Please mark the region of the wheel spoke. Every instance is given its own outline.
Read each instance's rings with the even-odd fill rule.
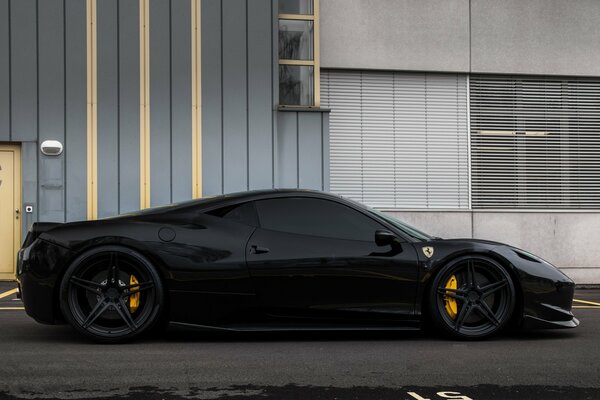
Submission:
[[[438,288],[438,294],[439,294],[444,297],[449,297],[460,300],[466,300],[466,298],[464,295],[464,291],[460,289],[444,288]]]
[[[146,290],[150,289],[154,287],[154,283],[150,281],[146,282],[128,285],[120,288],[124,290],[123,291],[122,296],[129,296]]]
[[[481,301],[478,305],[477,309],[480,313],[481,314],[496,326],[497,326],[501,323],[500,322],[496,317],[494,313],[485,301]]]
[[[111,252],[110,255],[108,268],[107,279],[107,284],[110,285],[118,285],[118,277],[119,273],[117,261],[117,256],[115,252]]]
[[[456,319],[455,323],[455,327],[456,331],[460,331],[466,319],[467,319],[471,312],[473,307],[470,303],[465,303],[461,308],[461,309]]]
[[[472,286],[472,287],[476,286],[476,280],[475,271],[473,263],[473,261],[469,259],[468,261],[467,259],[467,285]]]
[[[97,304],[93,307],[88,316],[82,324],[82,328],[86,329],[99,317],[103,314],[106,309],[111,305],[106,300],[105,296],[103,298],[99,300]]]
[[[452,298],[457,300],[466,301],[466,297],[460,294],[451,292],[449,292],[444,294],[445,298],[446,297]]]
[[[84,289],[90,291],[94,293],[98,293],[102,286],[99,283],[87,280],[85,280],[74,276],[69,280],[72,284]]]
[[[115,307],[122,320],[126,323],[130,330],[133,331],[137,329],[137,326],[130,313],[128,308],[126,304],[122,298],[120,298],[119,301],[119,305],[116,305]]]
[[[506,286],[509,282],[505,279],[500,280],[502,281],[495,282],[487,285],[481,288],[482,293],[482,298],[485,298]]]

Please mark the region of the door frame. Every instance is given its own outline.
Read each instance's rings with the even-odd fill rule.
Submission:
[[[22,176],[21,153],[21,148],[20,144],[12,143],[6,143],[0,142],[0,150],[6,150],[14,152],[13,175],[14,180],[13,185],[14,191],[13,195],[15,208],[19,210],[18,218],[13,218],[13,271],[10,273],[0,273],[0,281],[12,281],[16,279],[16,256],[21,246],[22,226],[22,206],[21,202],[22,190]],[[14,209],[13,213],[17,211]]]

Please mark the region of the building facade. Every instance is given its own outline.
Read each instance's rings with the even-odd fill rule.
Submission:
[[[0,180],[1,263],[0,279],[13,277],[11,254],[27,228],[34,221],[67,221],[100,218],[189,198],[263,188],[296,187],[329,190],[379,208],[436,235],[484,238],[506,242],[536,253],[560,267],[580,284],[600,283],[600,264],[593,249],[600,233],[600,3],[590,0],[567,1],[551,0],[155,0],[0,0]]]

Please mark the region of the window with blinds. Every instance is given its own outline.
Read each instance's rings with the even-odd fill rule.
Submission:
[[[332,191],[376,207],[393,209],[444,208],[468,208],[468,133],[467,110],[467,81],[465,75],[451,74],[323,70],[321,77],[321,96],[322,106],[330,108],[330,187]]]
[[[600,208],[600,80],[583,78],[489,76],[472,76],[470,81],[472,180],[472,208],[511,208],[540,209]]]

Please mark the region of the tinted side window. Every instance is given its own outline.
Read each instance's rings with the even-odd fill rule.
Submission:
[[[307,198],[283,198],[257,201],[256,206],[261,227],[266,229],[306,235],[365,241],[374,241],[374,234],[377,229],[382,229],[382,226],[372,219],[347,206],[326,200]]]
[[[239,204],[222,208],[215,210],[209,211],[208,214],[220,217],[248,225],[254,226],[258,226],[258,220],[255,208],[253,203],[249,202],[247,203]]]

